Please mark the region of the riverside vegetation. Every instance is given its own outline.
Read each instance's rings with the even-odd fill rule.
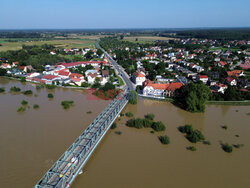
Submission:
[[[69,109],[74,103],[74,101],[70,101],[64,100],[66,101],[62,101],[61,104],[62,105],[64,109]]]
[[[147,128],[151,128],[154,130],[150,132],[153,133],[155,132],[153,131],[160,132],[165,131],[166,129],[165,125],[160,121],[153,121],[155,116],[153,115],[155,114],[146,114],[143,119],[141,118],[134,118],[130,119],[126,122],[126,126],[131,127],[138,128],[136,129]],[[166,135],[162,136],[159,136],[158,138],[162,144],[169,144],[170,142],[170,140],[168,136]]]
[[[6,92],[4,91],[6,90],[2,87],[0,87],[0,93]]]

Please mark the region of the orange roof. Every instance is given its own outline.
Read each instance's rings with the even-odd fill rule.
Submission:
[[[204,78],[208,78],[208,76],[206,75],[199,75],[197,76],[201,79]]]
[[[4,63],[0,66],[5,67],[10,66],[10,64],[6,63]]]
[[[154,88],[156,90],[164,90],[175,91],[175,90],[180,88],[182,85],[182,83],[176,82],[168,84],[162,84],[156,83],[152,83],[152,81],[148,80],[147,79],[144,83],[145,86],[149,86],[150,88],[150,86]]]
[[[81,80],[82,79],[75,78],[71,78],[71,81],[76,82],[80,82]]]
[[[137,77],[145,77],[145,75],[140,72],[136,72],[133,74]]]
[[[226,64],[226,62],[220,61],[219,63],[221,66],[225,66]]]
[[[84,76],[81,74],[76,73],[72,73],[70,76],[70,78],[78,78],[78,79]]]
[[[235,70],[231,71],[227,71],[227,74],[229,77],[234,76],[238,77],[240,73],[241,75],[242,71],[243,70]]]

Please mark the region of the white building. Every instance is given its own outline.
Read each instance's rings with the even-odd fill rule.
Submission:
[[[136,84],[134,85],[139,86],[137,85],[142,86],[144,81],[146,80],[145,73],[137,71],[137,72],[134,73],[132,77],[132,81]]]

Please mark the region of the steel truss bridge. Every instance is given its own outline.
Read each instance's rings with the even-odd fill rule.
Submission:
[[[114,121],[126,105],[128,101],[128,91],[126,88],[124,93],[120,93],[98,116],[87,128],[73,143],[63,154],[53,165],[45,174],[33,188],[62,188],[69,187],[77,176],[95,149],[111,126]]]

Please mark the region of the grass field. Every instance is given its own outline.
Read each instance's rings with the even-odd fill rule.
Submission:
[[[124,40],[132,42],[147,43],[153,42],[157,40],[170,40],[175,38],[164,37],[152,36],[132,36],[130,37],[124,37]],[[138,39],[138,41],[135,40]]]
[[[27,41],[9,42],[5,41],[4,39],[0,39],[0,44],[3,46],[0,46],[0,51],[17,50],[21,49],[22,47],[22,45],[36,45],[49,44],[53,45],[57,47],[68,48],[85,48],[87,47],[92,48],[95,46],[96,40],[97,39],[87,38],[88,37],[84,38],[78,39],[80,38],[74,39],[60,39],[44,41],[32,41],[32,39],[27,39]]]

